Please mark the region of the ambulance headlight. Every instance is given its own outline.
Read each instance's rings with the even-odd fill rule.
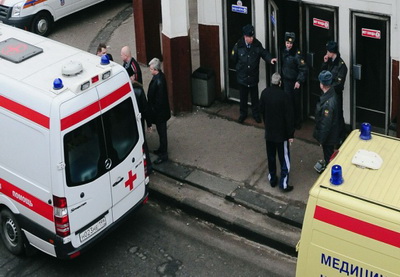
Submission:
[[[84,83],[81,85],[81,91],[83,91],[89,88],[90,86],[90,81],[88,81]]]
[[[331,175],[330,182],[334,185],[340,185],[342,184],[344,180],[342,176],[342,167],[339,165],[333,165],[331,171]]]
[[[19,17],[22,9],[23,7],[24,2],[20,2],[16,4],[15,4],[12,9],[11,16],[12,17]]]
[[[55,90],[59,90],[63,88],[64,86],[62,80],[60,78],[56,78],[53,82],[53,89]]]
[[[102,74],[102,80],[104,80],[110,77],[111,75],[111,71],[108,71]]]
[[[106,65],[110,64],[110,61],[108,55],[102,55],[101,58],[101,65]]]

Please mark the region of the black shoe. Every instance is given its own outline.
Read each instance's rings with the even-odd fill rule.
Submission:
[[[319,160],[314,166],[314,168],[317,172],[321,174],[326,168],[326,164],[324,160]]]
[[[159,158],[157,159],[152,163],[156,164],[160,164],[166,161],[168,161],[168,158]]]
[[[245,121],[246,117],[246,116],[241,115],[238,119],[239,124],[240,123],[243,123]]]
[[[293,186],[288,185],[285,189],[281,188],[281,191],[286,192],[284,193],[289,192],[293,190]]]
[[[254,119],[257,123],[261,123],[261,118],[259,117],[255,117]]]
[[[273,181],[270,181],[271,188],[272,187],[276,187],[277,183],[277,180]]]

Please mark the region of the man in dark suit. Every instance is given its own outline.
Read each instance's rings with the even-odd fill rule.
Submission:
[[[276,156],[277,154],[281,167],[280,174],[279,187],[284,192],[290,192],[294,187],[289,185],[290,159],[290,152],[289,145],[293,142],[294,132],[294,125],[293,104],[290,100],[289,94],[280,88],[281,82],[281,77],[279,73],[273,73],[271,80],[271,86],[263,90],[260,100],[260,110],[265,126],[265,136],[269,171],[268,178],[272,187],[274,187],[278,184],[276,160]]]
[[[154,161],[155,164],[159,164],[163,162],[168,160],[168,151],[167,128],[167,122],[170,118],[171,114],[168,97],[167,84],[164,74],[161,69],[161,63],[159,59],[153,58],[149,63],[149,67],[150,71],[153,76],[148,89],[148,107],[150,115],[150,122],[155,124],[158,132],[160,145],[158,149],[153,152],[158,155],[158,159]],[[151,130],[151,125],[147,127]]]

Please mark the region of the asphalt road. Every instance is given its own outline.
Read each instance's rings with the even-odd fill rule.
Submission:
[[[66,261],[56,259],[36,250],[28,256],[16,257],[8,253],[4,246],[0,243],[0,276],[61,276],[197,276],[294,276],[295,264],[295,258],[282,254],[275,250],[239,237],[206,221],[192,217],[173,207],[155,201],[151,201],[133,216],[98,244],[74,260]]]
[[[95,54],[98,43],[103,42],[108,44],[116,62],[121,64],[119,53],[122,46],[127,45],[133,46],[134,26],[124,26],[123,32],[126,32],[126,41],[106,41],[111,38],[114,31],[122,25],[127,24],[125,21],[131,16],[133,11],[132,7],[132,3],[125,0],[114,0],[104,2],[88,8],[60,20],[55,23],[54,29],[49,38],[56,40]]]

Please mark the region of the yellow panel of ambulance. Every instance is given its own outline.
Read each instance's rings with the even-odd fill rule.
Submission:
[[[374,277],[383,276],[387,277],[400,276],[400,139],[369,132],[365,137],[364,129],[353,131],[339,150],[339,152],[311,188],[302,230],[301,238],[298,245],[298,258],[296,276],[301,277],[363,276]]]

